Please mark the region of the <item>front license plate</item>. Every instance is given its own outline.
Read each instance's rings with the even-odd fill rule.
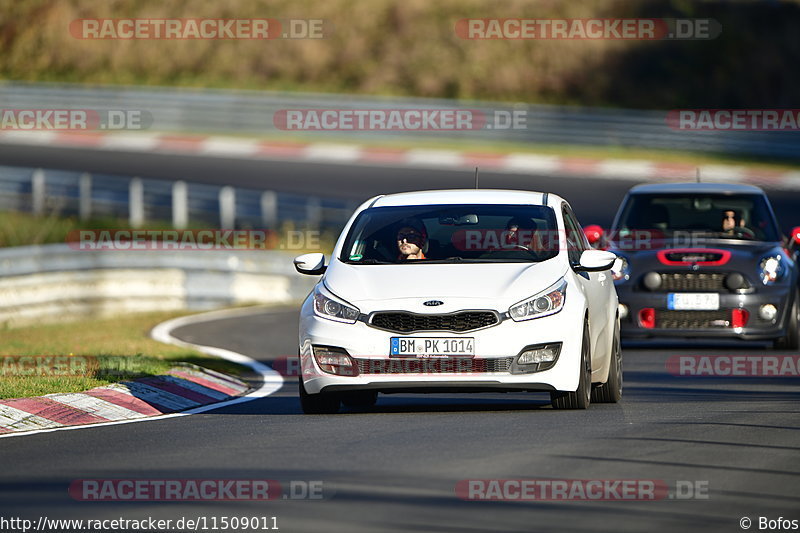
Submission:
[[[474,357],[474,338],[466,338],[460,337],[456,338],[444,337],[433,338],[429,337],[392,337],[390,340],[390,356],[399,357]]]
[[[670,310],[719,310],[719,294],[715,293],[669,293],[667,301],[667,308]]]

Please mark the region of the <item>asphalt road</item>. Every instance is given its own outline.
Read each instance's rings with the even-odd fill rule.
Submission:
[[[595,405],[586,412],[553,411],[545,394],[382,396],[374,412],[307,417],[300,413],[294,380],[270,397],[189,417],[0,439],[0,516],[95,519],[248,516],[275,516],[281,531],[740,531],[739,519],[748,516],[757,530],[759,517],[800,519],[800,392],[796,380],[772,378],[674,378],[665,369],[665,360],[675,354],[771,354],[763,345],[655,345],[624,347],[625,398],[619,405]],[[456,172],[279,162],[117,154],[0,147],[0,163],[138,174],[148,176],[361,197],[379,192],[456,186],[464,173]],[[303,482],[322,482],[324,499],[306,501],[172,503],[144,502],[81,502],[69,497],[68,488],[75,479],[271,479],[300,488]],[[653,479],[668,486],[673,497],[655,501],[576,501],[520,502],[464,501],[456,496],[456,483],[470,479]],[[267,363],[296,352],[296,308],[185,327],[175,332],[183,339],[237,350]],[[568,197],[584,223],[607,223],[630,182],[484,173],[484,186],[550,190]],[[771,195],[784,225],[791,225],[800,194],[785,192]],[[682,499],[690,485],[708,498]]]
[[[151,516],[176,520],[182,516],[276,516],[281,531],[738,531],[741,517],[800,518],[800,458],[798,442],[800,393],[795,380],[768,378],[675,378],[665,371],[665,359],[674,354],[764,354],[765,346],[735,344],[727,346],[626,347],[624,351],[625,400],[619,405],[594,405],[587,411],[553,411],[545,395],[527,393],[475,395],[383,395],[372,413],[347,412],[332,416],[301,415],[293,378],[274,396],[189,417],[0,440],[0,505],[4,515],[84,518],[139,518]],[[200,479],[276,479],[285,487],[294,481],[322,482],[324,499],[299,501],[179,503],[77,502],[68,495],[69,484],[75,479]],[[513,502],[465,501],[456,497],[455,484],[466,479],[633,479],[663,482],[673,495],[657,501],[607,501]],[[174,333],[185,340],[231,348],[266,362],[295,352],[296,310],[289,308],[181,328]],[[697,489],[704,498],[683,499],[687,485]]]

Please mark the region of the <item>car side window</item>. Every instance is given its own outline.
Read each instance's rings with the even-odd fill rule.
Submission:
[[[583,251],[587,249],[583,233],[571,212],[565,205],[562,211],[564,220],[568,252],[569,263],[576,264],[580,261],[580,257]]]

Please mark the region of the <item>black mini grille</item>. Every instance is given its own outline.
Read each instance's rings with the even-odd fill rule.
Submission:
[[[720,273],[674,272],[676,273],[661,273],[661,285],[658,290],[667,292],[676,291],[707,291],[716,292],[726,290],[724,283],[725,275]]]
[[[656,328],[663,329],[709,329],[730,327],[731,313],[729,310],[708,311],[684,311],[662,310],[656,312]]]
[[[509,372],[514,358],[510,357],[491,359],[451,358],[422,358],[370,359],[356,359],[360,374],[413,374],[430,373],[439,374],[462,373],[480,373]]]
[[[499,321],[495,313],[487,311],[465,311],[451,314],[435,314],[427,315],[402,312],[379,312],[372,317],[371,324],[375,327],[400,333],[406,333],[418,331],[444,331],[465,332],[493,325]]]

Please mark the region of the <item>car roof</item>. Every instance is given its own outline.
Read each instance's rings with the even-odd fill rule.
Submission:
[[[740,184],[712,183],[702,183],[689,182],[685,183],[666,183],[637,185],[630,189],[629,194],[653,194],[706,193],[729,194],[764,194],[763,190],[757,186]]]
[[[545,205],[562,199],[558,196],[543,192],[493,189],[451,189],[447,190],[433,190],[408,192],[385,195],[377,198],[369,207],[377,207],[417,205],[454,204],[508,204],[531,205]]]

